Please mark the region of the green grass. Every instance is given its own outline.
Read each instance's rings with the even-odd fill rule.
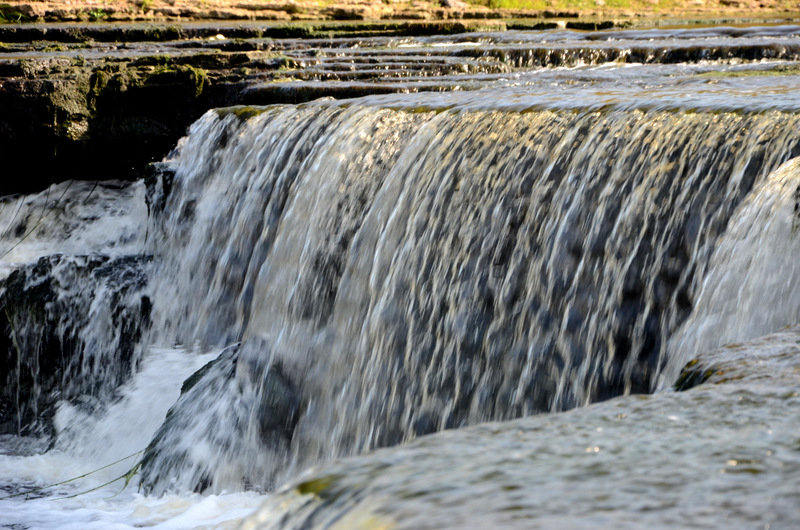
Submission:
[[[102,8],[96,8],[87,12],[91,21],[96,22],[102,21],[108,17],[108,15]]]
[[[25,15],[12,6],[5,4],[0,4],[0,23],[16,23],[31,22],[33,19]]]
[[[529,10],[564,12],[608,9],[623,10],[633,10],[641,12],[657,12],[675,8],[679,2],[675,0],[658,0],[654,3],[644,0],[602,0],[598,3],[594,0],[468,0],[471,4],[484,6],[494,9]]]

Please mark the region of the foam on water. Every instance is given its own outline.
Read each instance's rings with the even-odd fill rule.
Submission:
[[[147,211],[145,200],[145,187],[143,182],[128,183],[111,181],[102,183],[69,181],[54,185],[38,194],[0,197],[0,276],[5,277],[19,264],[33,262],[41,256],[56,254],[86,254],[98,252],[113,256],[136,254],[144,245]]]
[[[58,436],[55,447],[47,453],[28,456],[0,454],[0,527],[45,528],[136,528],[144,526],[158,528],[232,528],[264,500],[264,496],[253,493],[226,493],[204,497],[196,494],[170,495],[159,498],[141,495],[137,490],[137,477],[125,488],[123,479],[89,492],[125,474],[141,458],[140,451],[145,448],[179,394],[182,381],[201,366],[218,355],[218,351],[198,354],[177,349],[152,349],[145,355],[141,370],[121,391],[122,397],[99,416],[62,402],[56,417]],[[132,457],[85,477],[28,496],[3,497],[72,479],[128,456]]]
[[[238,528],[243,520],[265,500],[265,496],[247,492],[204,496],[198,494],[186,495],[168,495],[160,498],[143,496],[139,494],[117,495],[110,488],[99,492],[87,494],[77,499],[38,499],[12,502],[2,501],[3,513],[0,528],[16,528],[12,525],[32,530],[53,528],[81,530],[132,529],[144,527],[158,529],[229,529]]]

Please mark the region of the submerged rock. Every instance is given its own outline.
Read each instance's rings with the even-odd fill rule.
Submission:
[[[261,340],[233,346],[223,350],[217,358],[204,366],[184,382],[178,402],[170,409],[165,420],[145,452],[142,462],[140,487],[148,494],[161,494],[171,489],[197,491],[250,488],[263,491],[274,487],[274,478],[266,461],[285,458],[303,405],[300,391],[288,377],[280,365],[272,362],[269,350]]]
[[[21,267],[0,283],[0,375],[0,434],[53,434],[52,418],[58,400],[68,400],[90,406],[105,402],[135,369],[141,355],[139,344],[143,331],[150,325],[151,300],[141,292],[146,283],[144,268],[149,261],[144,255],[115,258],[100,255],[78,256],[53,255],[41,258],[34,264]]]

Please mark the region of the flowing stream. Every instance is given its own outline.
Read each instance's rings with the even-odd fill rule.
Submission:
[[[209,110],[146,180],[133,183],[61,184],[35,195],[5,198],[0,206],[3,323],[0,410],[0,528],[362,527],[587,526],[793,526],[800,523],[800,440],[797,435],[800,396],[800,127],[800,28],[770,27],[711,32],[654,31],[609,33],[511,32],[503,38],[515,45],[534,42],[556,56],[582,60],[514,60],[503,75],[480,74],[455,91],[375,95],[356,99]],[[471,61],[508,52],[497,35],[481,40],[435,38],[415,46],[456,49]],[[394,43],[400,58],[410,46]]]

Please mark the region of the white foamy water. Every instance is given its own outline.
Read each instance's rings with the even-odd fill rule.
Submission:
[[[176,349],[152,349],[145,355],[141,370],[121,391],[122,397],[100,414],[92,414],[65,403],[60,406],[55,421],[58,431],[58,442],[48,453],[26,456],[0,454],[0,528],[52,528],[95,529],[148,527],[169,529],[190,528],[234,528],[266,498],[262,495],[238,492],[207,496],[190,494],[147,497],[137,492],[138,480],[135,475],[126,487],[124,479],[102,486],[127,473],[136,463],[169,409],[179,396],[182,381],[204,364],[217,356],[219,352],[199,354]],[[90,475],[58,486],[37,490],[48,485],[67,481],[127,457],[131,457]],[[0,441],[0,451],[7,449],[15,440],[8,437]],[[11,498],[5,497],[25,491],[33,493]]]
[[[102,183],[74,181],[69,181],[53,185],[40,193],[23,196],[0,197],[0,275],[5,276],[18,264],[32,262],[42,256],[56,254],[86,254],[100,252],[107,255],[118,256],[138,253],[143,247],[146,233],[147,207],[145,201],[145,186],[143,182],[128,183],[111,181]]]
[[[238,528],[242,520],[253,512],[267,498],[254,493],[238,493],[204,496],[198,494],[188,495],[170,495],[160,498],[143,496],[138,494],[117,494],[109,489],[72,499],[53,500],[49,498],[15,502],[1,501],[4,510],[0,522],[0,528],[49,529],[53,528],[81,530],[86,529],[129,529],[145,527],[159,529],[217,529]]]

